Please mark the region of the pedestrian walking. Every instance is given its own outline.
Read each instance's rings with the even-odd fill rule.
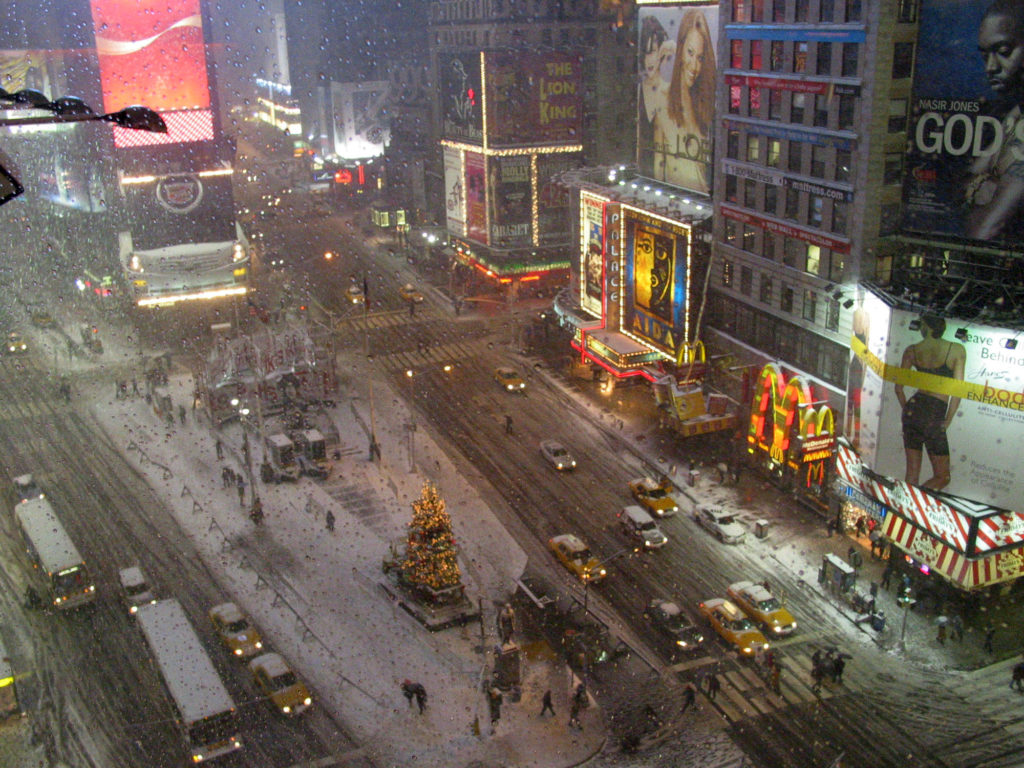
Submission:
[[[958,642],[961,642],[963,638],[963,633],[964,629],[962,617],[958,614],[954,614],[951,621],[950,635],[952,639]]]
[[[178,412],[180,423],[184,426],[186,419],[186,410],[183,404],[178,404]]]
[[[71,392],[70,385],[66,382],[61,382],[59,389],[59,393],[65,401],[69,403],[71,399]]]
[[[856,520],[856,531],[859,537],[867,537],[869,532],[868,529],[866,516],[862,515]]]
[[[138,386],[138,382],[137,378],[133,377],[131,381],[132,381],[132,396],[134,397],[140,395],[140,391]]]
[[[707,696],[709,700],[714,700],[721,687],[720,679],[712,672],[707,679]]]
[[[326,529],[330,532],[334,532],[335,528],[335,517],[332,511],[328,510],[325,517],[326,525]]]
[[[413,691],[420,716],[425,713],[424,712],[427,700],[427,693],[424,686],[419,683],[414,683],[413,687]]]
[[[826,526],[827,536],[828,538],[832,538],[837,529],[838,524],[837,519],[833,517],[829,519]]]
[[[539,717],[543,717],[549,710],[553,718],[556,714],[553,708],[552,697],[552,693],[550,689],[547,689],[543,695],[542,700],[542,709]]]
[[[843,654],[838,654],[834,660],[832,666],[832,674],[833,682],[839,684],[843,684],[843,674],[846,662]]]
[[[401,685],[401,690],[406,699],[407,699],[408,707],[411,708],[415,693],[415,684],[408,679],[404,679]]]
[[[871,558],[873,560],[877,560],[880,556],[880,548],[879,544],[881,537],[881,533],[877,528],[873,528],[869,534]]]
[[[1010,685],[1011,690],[1015,688],[1020,692],[1024,692],[1024,662],[1020,662],[1013,667]]]
[[[781,695],[780,679],[781,677],[781,666],[775,663],[772,667],[770,678],[770,686],[772,691],[777,695]]]
[[[409,303],[409,317],[411,318],[415,316],[415,302],[411,301]]]
[[[892,559],[887,562],[882,574],[880,585],[882,589],[889,590],[891,583],[891,579],[895,569]]]
[[[494,733],[497,723],[500,719],[501,715],[501,708],[503,701],[503,697],[500,690],[495,686],[491,686],[488,691],[488,702],[491,725],[491,732]]]
[[[696,694],[696,689],[692,682],[689,682],[684,690],[683,699],[683,705],[681,713],[685,713],[690,706],[694,706],[696,708],[695,702]]]
[[[811,687],[813,692],[817,693],[821,690],[823,675],[823,671],[820,663],[814,663],[811,670],[812,685]]]
[[[937,630],[937,641],[943,646],[946,640],[948,619],[945,615],[940,615],[936,618]]]
[[[512,433],[512,427],[513,421],[511,415],[505,414],[505,433],[511,435]]]
[[[230,468],[226,466],[222,468],[222,488],[227,489],[232,480]]]
[[[240,505],[244,505],[245,491],[245,482],[243,477],[241,473],[236,473],[236,484],[239,501]]]
[[[569,722],[569,727],[579,730],[583,730],[579,720],[580,705],[576,698],[574,698],[571,704]]]
[[[223,459],[223,445],[219,437],[215,442],[215,449],[216,457],[218,461]]]
[[[983,648],[986,653],[993,653],[993,641],[996,630],[995,626],[991,624],[986,625],[984,632],[984,639]]]

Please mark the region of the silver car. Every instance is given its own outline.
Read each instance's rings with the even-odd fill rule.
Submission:
[[[737,544],[743,541],[747,531],[737,520],[735,514],[719,508],[701,507],[695,509],[694,518],[697,523],[715,535],[721,542],[729,544]]]
[[[560,471],[566,471],[573,470],[577,464],[574,458],[562,444],[554,440],[545,440],[540,443],[540,451],[543,457],[553,466]]]

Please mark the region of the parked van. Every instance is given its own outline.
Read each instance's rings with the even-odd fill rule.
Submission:
[[[665,545],[668,539],[648,512],[636,505],[631,505],[623,508],[618,515],[621,527],[628,536],[636,538],[643,542],[644,549],[655,549]]]

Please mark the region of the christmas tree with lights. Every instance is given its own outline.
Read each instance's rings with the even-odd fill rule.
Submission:
[[[402,565],[402,575],[405,583],[436,602],[461,597],[462,593],[461,573],[457,561],[457,550],[450,517],[436,487],[428,481],[424,486],[420,498],[412,503],[413,517],[408,527],[405,555]]]

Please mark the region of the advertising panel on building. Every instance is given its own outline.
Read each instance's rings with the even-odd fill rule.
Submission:
[[[448,232],[461,236],[465,236],[465,199],[463,182],[462,151],[456,148],[445,146],[444,151],[444,163],[446,226]]]
[[[604,291],[604,219],[605,201],[582,191],[580,196],[581,214],[581,229],[580,304],[583,309],[596,317],[603,317]]]
[[[484,157],[481,153],[473,152],[464,152],[466,210],[466,236],[481,243],[487,244],[486,174]]]
[[[143,104],[161,113],[168,127],[167,134],[114,128],[116,146],[143,146],[160,143],[176,143],[209,140],[213,138],[213,121],[200,0],[170,0],[162,4],[140,3],[135,0],[92,0],[91,9],[99,66],[104,112],[114,112],[129,106]]]
[[[875,328],[877,317],[872,313],[866,344],[854,335],[850,344],[866,369],[861,396],[859,446],[864,463],[877,473],[1000,508],[1019,510],[1024,493],[1024,476],[1018,471],[1024,451],[1024,350],[1016,349],[1014,333],[981,325],[893,309],[888,327]],[[870,313],[872,308],[867,301],[864,308]]]
[[[625,234],[626,265],[624,279],[622,329],[667,354],[674,356],[680,344],[687,342],[686,308],[689,279],[689,229],[670,220],[623,205],[622,211]]]
[[[1024,9],[1016,6],[1001,11],[989,0],[922,0],[908,147],[904,179],[904,228],[1017,247],[1024,231],[1024,195],[1015,170],[1024,156],[1024,123],[1021,119],[1024,100],[1024,64],[1020,56],[1003,54],[1004,46],[1016,51]]]
[[[490,147],[527,146],[580,142],[582,138],[582,92],[581,57],[575,54],[550,51],[542,53],[507,51],[487,54],[485,61],[486,85],[487,140]]]
[[[478,144],[482,143],[482,117],[480,61],[479,54],[461,54],[441,57],[439,61],[442,106],[443,136],[451,140],[469,142]]]
[[[715,109],[716,55],[713,42],[718,39],[719,11],[717,2],[666,6],[639,6],[637,159],[642,175],[699,193],[710,194],[712,179],[712,140]]]
[[[557,177],[579,164],[580,160],[579,155],[566,153],[537,155],[537,213],[538,241],[541,246],[568,242],[570,235],[570,212],[572,205],[572,196],[569,189],[557,181]]]
[[[488,193],[490,237],[489,241],[492,246],[503,247],[532,243],[531,221],[532,217],[531,168],[531,157],[527,155],[511,155],[507,156],[492,156],[487,159],[490,178]]]

